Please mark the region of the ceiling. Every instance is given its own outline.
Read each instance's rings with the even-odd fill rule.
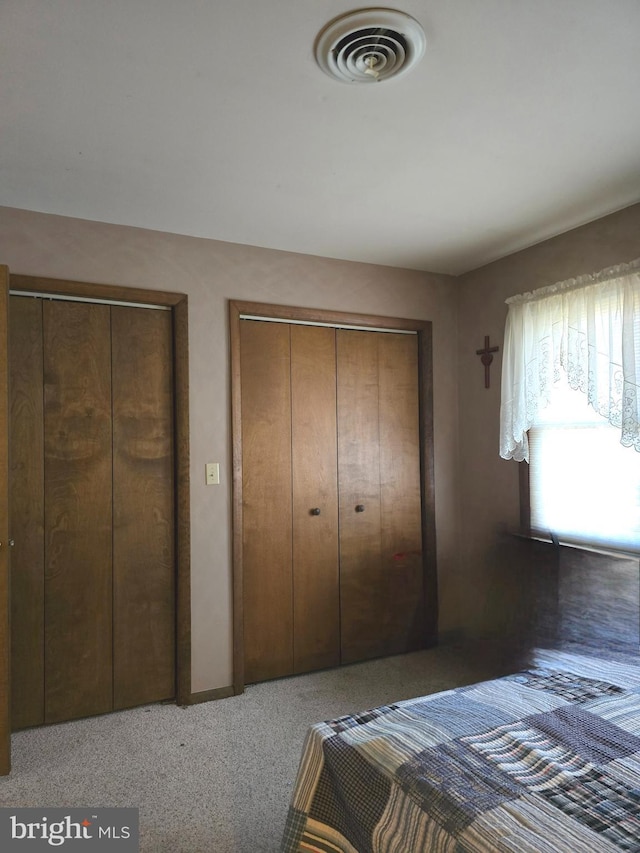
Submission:
[[[344,259],[458,274],[640,201],[640,4],[635,0],[407,0],[394,6],[419,20],[428,38],[425,56],[407,75],[379,83],[352,85],[333,80],[316,66],[313,47],[318,32],[333,18],[365,4],[333,0],[1,0],[0,17],[0,205]]]

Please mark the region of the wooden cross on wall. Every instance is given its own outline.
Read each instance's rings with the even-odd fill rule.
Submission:
[[[490,336],[485,336],[484,341],[484,348],[475,351],[477,355],[481,356],[481,361],[484,366],[485,378],[485,388],[490,388],[490,366],[493,360],[493,353],[499,351],[499,346],[490,347]]]

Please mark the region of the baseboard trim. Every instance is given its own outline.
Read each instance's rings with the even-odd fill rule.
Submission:
[[[229,698],[235,695],[235,692],[233,686],[229,686],[193,693],[190,695],[188,704],[192,705],[222,699]]]

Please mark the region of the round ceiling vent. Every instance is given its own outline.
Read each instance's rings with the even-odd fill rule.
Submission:
[[[423,29],[415,19],[404,13],[390,9],[374,8],[355,11],[342,16],[329,23],[317,37],[315,52],[317,62],[326,73],[342,82],[353,83],[364,83],[379,82],[404,73],[417,63],[424,53],[426,41]]]

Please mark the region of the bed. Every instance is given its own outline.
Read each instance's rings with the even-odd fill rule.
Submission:
[[[315,725],[308,732],[283,837],[281,853],[304,851],[338,851],[342,853],[409,853],[413,851],[529,853],[615,853],[640,850],[640,669],[634,665],[551,651],[537,651],[528,669],[509,676],[401,702]]]

